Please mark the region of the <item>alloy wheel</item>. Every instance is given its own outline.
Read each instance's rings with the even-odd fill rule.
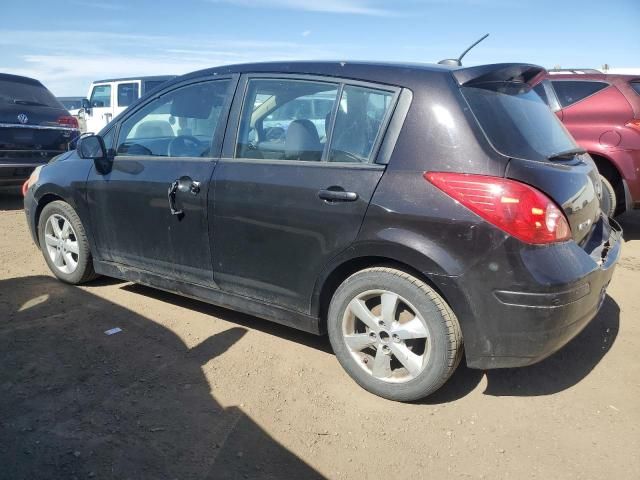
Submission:
[[[69,220],[59,214],[53,214],[48,219],[45,225],[44,235],[47,252],[55,268],[61,272],[67,274],[73,273],[78,268],[79,254],[79,243],[75,232]]]

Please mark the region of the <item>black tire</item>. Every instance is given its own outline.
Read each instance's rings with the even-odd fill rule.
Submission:
[[[38,225],[38,234],[41,250],[47,264],[54,275],[59,279],[64,282],[76,285],[84,283],[94,279],[98,276],[94,271],[92,257],[88,241],[85,230],[79,217],[73,208],[65,202],[61,201],[53,201],[45,206],[40,215]],[[54,264],[53,260],[49,255],[45,238],[45,228],[48,221],[53,215],[57,215],[69,222],[73,230],[73,235],[77,243],[78,248],[77,259],[77,266],[74,271],[67,273]]]
[[[617,206],[617,196],[614,188],[612,184],[601,174],[600,177],[602,188],[601,209],[608,217],[614,217]]]
[[[443,298],[426,283],[407,273],[393,268],[383,267],[372,267],[353,274],[342,283],[336,291],[330,303],[327,321],[328,334],[336,357],[348,374],[363,388],[379,396],[396,401],[411,401],[423,398],[435,392],[446,382],[455,370],[461,359],[463,349],[462,335],[457,318]],[[430,354],[423,361],[423,370],[413,378],[399,383],[395,383],[377,378],[363,368],[354,358],[346,343],[342,329],[347,309],[352,300],[365,292],[385,290],[406,299],[425,321],[430,338]]]

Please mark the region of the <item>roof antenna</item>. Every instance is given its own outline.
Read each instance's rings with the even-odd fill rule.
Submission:
[[[489,33],[487,33],[471,45],[456,59],[445,59],[438,62],[438,64],[444,65],[455,66],[462,66],[461,60],[469,51],[489,36]]]

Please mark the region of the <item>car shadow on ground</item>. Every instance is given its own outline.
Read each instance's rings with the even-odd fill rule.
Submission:
[[[23,209],[23,198],[20,192],[20,187],[0,187],[0,211],[18,210]]]
[[[624,214],[616,219],[620,224],[623,229],[623,236],[626,241],[640,240],[640,211],[633,211]]]
[[[326,353],[333,353],[327,336],[320,336],[312,334],[256,317],[213,305],[186,297],[138,284],[126,284],[120,288],[126,290],[175,305],[219,318],[245,327],[250,328],[322,351]]]
[[[508,369],[497,369],[484,372],[467,368],[463,360],[451,379],[437,392],[420,403],[434,404],[445,403],[462,398],[475,389],[486,374],[487,384],[483,394],[497,396],[539,396],[557,393],[575,385],[588,375],[609,351],[616,339],[619,329],[620,307],[611,297],[607,296],[603,305],[598,314],[579,335],[559,351],[541,362],[527,367]]]
[[[485,374],[488,380],[484,394],[499,396],[535,396],[553,394],[571,387],[586,377],[607,353],[616,339],[619,327],[620,310],[617,304],[611,297],[607,296],[601,310],[580,334],[561,350],[538,364],[523,368],[491,370],[486,372],[467,368],[464,359],[450,380],[434,394],[418,403],[431,404],[447,403],[464,397],[477,387]],[[140,285],[128,284],[120,288],[213,316],[245,327],[254,329],[330,353],[331,348],[326,336],[318,336],[302,332],[251,316]]]
[[[220,406],[202,370],[202,366],[220,356],[242,339],[247,329],[236,326],[210,337],[190,349],[173,332],[146,318],[76,287],[66,285],[44,275],[0,280],[0,454],[2,478],[82,478],[151,479],[195,478],[212,479],[259,478],[322,478],[320,474],[279,444],[238,408]],[[108,337],[104,331],[119,326],[123,331]]]

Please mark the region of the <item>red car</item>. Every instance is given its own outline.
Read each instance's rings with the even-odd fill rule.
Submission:
[[[595,162],[602,177],[603,194],[602,207],[610,216],[617,215],[634,208],[640,208],[640,76],[604,74],[596,71],[580,71],[575,70],[567,72],[550,72],[544,81],[534,88],[537,92],[556,113],[581,147],[589,153]]]

